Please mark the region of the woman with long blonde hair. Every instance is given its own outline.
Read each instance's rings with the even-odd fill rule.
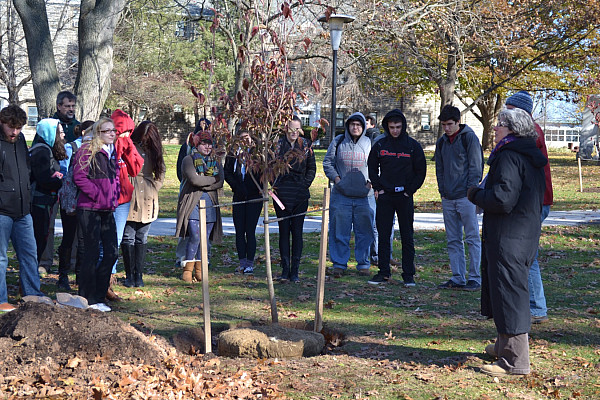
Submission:
[[[74,165],[74,181],[80,191],[77,203],[77,213],[78,227],[83,238],[83,246],[79,284],[79,295],[86,298],[91,308],[104,312],[112,310],[105,303],[105,298],[109,285],[112,267],[118,256],[117,237],[115,221],[113,213],[117,205],[120,191],[119,170],[115,150],[116,129],[112,120],[108,118],[100,118],[91,128],[92,139],[84,143],[75,156]],[[101,242],[103,250],[103,257],[98,265]]]

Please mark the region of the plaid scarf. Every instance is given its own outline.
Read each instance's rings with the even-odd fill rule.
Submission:
[[[194,147],[192,150],[191,156],[194,162],[195,169],[198,174],[208,176],[217,176],[219,173],[216,159],[212,155],[204,156],[197,151]]]

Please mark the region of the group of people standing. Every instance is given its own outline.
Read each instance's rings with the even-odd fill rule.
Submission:
[[[21,291],[24,296],[45,297],[40,290],[40,275],[47,273],[51,267],[41,263],[46,247],[54,241],[53,232],[55,209],[60,208],[64,236],[58,250],[59,261],[57,286],[59,290],[70,291],[69,274],[74,245],[77,244],[75,268],[78,294],[86,300],[89,307],[101,311],[110,311],[107,300],[121,300],[112,289],[121,238],[126,276],[124,286],[144,286],[142,277],[149,225],[158,215],[158,191],[162,185],[166,170],[164,162],[161,138],[155,125],[147,120],[136,127],[129,115],[120,110],[98,120],[80,123],[74,118],[76,97],[67,90],[57,95],[57,113],[54,117],[40,120],[37,124],[35,137],[29,150],[21,131],[27,120],[25,112],[17,106],[11,105],[0,111],[2,157],[1,170],[3,190],[11,193],[11,198],[3,195],[1,201],[0,220],[4,221],[0,249],[0,310],[11,311],[15,307],[7,302],[5,275],[8,262],[6,255],[8,240],[12,241],[20,265]]]
[[[471,128],[460,122],[461,114],[459,109],[450,105],[443,107],[439,119],[445,133],[437,141],[435,150],[436,176],[442,204],[452,278],[437,287],[444,289],[481,291],[481,314],[494,319],[498,333],[496,342],[485,349],[488,354],[499,359],[495,363],[482,366],[481,372],[494,376],[529,374],[528,332],[532,323],[542,323],[548,319],[546,304],[537,256],[541,224],[548,214],[552,199],[552,186],[547,151],[542,130],[532,119],[533,101],[528,92],[521,91],[507,98],[505,109],[500,112],[495,130],[494,147],[487,162],[490,167],[487,175],[483,178],[484,162],[481,144]],[[354,113],[345,123],[345,134],[335,138],[329,146],[323,164],[325,173],[333,184],[330,209],[329,252],[334,277],[340,277],[345,273],[350,255],[350,234],[354,231],[356,268],[360,275],[369,275],[369,250],[377,235],[377,264],[379,271],[367,282],[376,286],[390,281],[390,236],[396,216],[399,224],[402,250],[402,279],[406,287],[415,286],[415,259],[413,223],[414,211],[413,195],[423,184],[426,173],[426,162],[423,150],[417,141],[408,136],[406,120],[402,112],[396,109],[387,113],[382,122],[384,133],[379,135],[368,132],[369,125],[362,113]],[[483,212],[483,230],[480,236],[477,212]],[[468,245],[469,263],[468,274],[464,243]]]

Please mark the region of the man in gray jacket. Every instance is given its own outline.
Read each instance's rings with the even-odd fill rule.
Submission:
[[[444,289],[456,289],[470,291],[480,290],[481,285],[480,267],[481,253],[481,243],[476,208],[467,198],[467,188],[478,185],[482,179],[483,163],[483,155],[481,146],[478,138],[470,127],[460,123],[460,109],[447,104],[442,110],[439,119],[445,133],[437,140],[435,155],[437,183],[442,200],[443,215],[447,240],[447,246],[452,274],[451,278],[437,287]],[[463,237],[463,228],[470,258],[468,281],[466,275],[466,264]]]
[[[371,139],[365,135],[366,127],[365,117],[360,113],[353,113],[345,123],[345,134],[335,137],[329,147],[323,162],[324,171],[329,180],[334,183],[331,193],[329,233],[329,253],[333,266],[333,277],[341,277],[347,268],[347,264],[350,257],[350,238],[352,229],[354,230],[356,267],[361,275],[369,276],[370,259],[370,248],[374,239],[373,232],[375,201],[371,184],[368,179],[367,159],[371,149]]]

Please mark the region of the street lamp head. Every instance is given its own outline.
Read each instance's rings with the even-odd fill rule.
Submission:
[[[323,23],[328,22],[331,36],[331,42],[333,50],[336,51],[338,50],[340,45],[343,28],[345,23],[349,23],[355,20],[354,16],[345,15],[337,14],[333,14],[329,16],[328,20],[326,16],[319,17],[318,21]]]

